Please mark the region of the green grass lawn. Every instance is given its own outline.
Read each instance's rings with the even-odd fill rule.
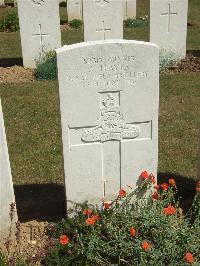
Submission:
[[[59,183],[63,183],[62,145],[61,144],[61,131],[58,100],[58,84],[54,81],[37,81],[33,82],[19,84],[1,85],[0,92],[3,108],[12,170],[14,182],[18,184],[50,183],[52,182]],[[200,80],[200,74],[189,73],[191,74],[162,74],[160,78],[160,100],[159,123],[159,171],[172,173],[190,177],[195,177],[196,173],[198,137],[197,123],[200,116],[200,94],[199,90]]]

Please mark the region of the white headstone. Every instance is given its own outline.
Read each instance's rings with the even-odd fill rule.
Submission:
[[[97,40],[116,39],[123,39],[123,4],[122,0],[83,0],[83,9],[84,31],[84,40],[87,41]]]
[[[18,0],[18,10],[20,26],[21,43],[22,47],[23,63],[25,68],[35,68],[35,62],[40,56],[48,51],[53,50],[56,48],[61,47],[61,39],[60,26],[59,9],[58,0]]]
[[[15,222],[17,221],[17,217],[16,208],[14,208],[13,217],[12,223],[11,224],[10,211],[11,209],[10,204],[14,203],[15,199],[12,180],[10,164],[8,152],[4,123],[2,110],[1,101],[0,102],[0,241],[2,242],[6,240],[9,236],[10,234],[10,228],[12,234],[15,228]]]
[[[160,48],[170,52],[174,52],[181,57],[185,57],[186,53],[187,24],[188,0],[150,0],[150,42],[157,44]]]
[[[74,19],[78,19],[82,20],[83,13],[82,10],[82,0],[67,0],[67,7],[68,21],[70,21]]]
[[[136,0],[124,0],[123,7],[123,19],[125,20],[129,18],[136,18]]]
[[[0,5],[4,5],[4,3],[5,5],[4,0],[0,0]]]
[[[99,201],[103,198],[109,199],[117,195],[119,188],[136,184],[140,173],[145,169],[157,175],[158,139],[158,114],[159,92],[159,48],[154,44],[136,41],[120,40],[107,40],[76,44],[57,49],[57,56],[60,102],[63,147],[65,171],[66,191],[67,201],[83,202],[87,200],[91,202]]]

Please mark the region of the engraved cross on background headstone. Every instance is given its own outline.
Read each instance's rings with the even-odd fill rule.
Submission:
[[[168,7],[168,12],[162,13],[161,12],[160,16],[167,16],[168,18],[167,27],[167,31],[169,34],[170,30],[171,18],[172,15],[176,15],[179,13],[175,12],[176,13],[171,12],[171,5],[169,2]]]
[[[102,183],[102,192],[103,198],[111,194],[112,188],[118,189],[121,187],[122,177],[121,164],[122,166],[121,158],[122,160],[122,150],[121,146],[123,142],[132,141],[136,138],[138,139],[140,136],[140,130],[139,123],[141,127],[147,121],[138,123],[133,122],[126,124],[126,123],[120,109],[120,91],[114,91],[112,92],[100,92],[100,114],[97,120],[97,125],[95,126],[76,127],[72,128],[69,125],[69,133],[70,135],[70,130],[75,130],[77,135],[78,130],[80,133],[81,141],[78,145],[77,143],[70,144],[70,151],[75,147],[79,147],[85,145],[100,145],[100,148],[102,167],[101,166],[102,171],[101,175]],[[69,139],[71,138],[69,135]]]
[[[35,34],[32,34],[32,37],[39,37],[40,43],[40,47],[42,54],[44,52],[43,41],[43,37],[49,37],[49,34],[46,34],[42,33],[42,27],[40,23],[39,25],[39,33]]]
[[[100,29],[96,29],[96,33],[97,32],[103,33],[103,40],[106,40],[106,32],[112,31],[111,30],[111,28],[107,28],[105,27],[105,23],[103,19],[102,24],[102,28]]]

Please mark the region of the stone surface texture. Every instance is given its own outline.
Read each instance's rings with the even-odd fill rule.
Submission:
[[[136,18],[136,0],[124,0],[123,3],[123,19],[125,20],[129,18]]]
[[[10,233],[10,228],[12,234],[10,235],[13,235],[15,228],[15,223],[17,220],[17,216],[16,209],[15,207],[15,212],[13,212],[14,216],[11,224],[10,214],[9,216],[10,210],[10,204],[15,202],[15,198],[14,193],[11,172],[10,163],[9,159],[7,143],[2,110],[1,101],[0,103],[0,242],[2,242],[6,240]]]
[[[165,50],[174,52],[183,58],[186,56],[186,49],[187,27],[188,0],[150,0],[150,42],[157,44],[160,48]]]
[[[40,56],[48,51],[61,47],[60,19],[59,14],[59,7],[58,0],[18,0],[18,10],[20,26],[21,44],[22,48],[23,62],[25,68],[35,68],[36,62]]]
[[[123,0],[83,0],[83,9],[84,31],[84,40],[87,41],[99,40],[114,39],[123,39]]]
[[[78,19],[82,20],[83,12],[83,8],[82,4],[83,6],[82,0],[67,0],[67,7],[68,21],[70,21],[74,19]]]
[[[116,196],[120,187],[127,189],[127,185],[135,186],[138,181],[138,176],[144,169],[156,174],[157,170],[158,144],[158,114],[159,92],[159,48],[154,44],[136,41],[114,40],[105,40],[71,45],[57,49],[57,54],[59,89],[62,130],[63,150],[65,170],[66,194],[68,204],[72,202],[98,202],[102,199],[108,200]]]

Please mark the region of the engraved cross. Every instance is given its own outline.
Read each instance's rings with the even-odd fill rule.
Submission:
[[[106,40],[106,32],[108,32],[112,30],[110,28],[106,28],[105,26],[104,19],[102,22],[102,28],[100,29],[96,29],[96,33],[97,32],[103,33],[103,40]]]
[[[169,34],[170,30],[171,16],[174,15],[178,15],[178,14],[176,11],[175,13],[171,12],[171,6],[169,2],[168,7],[168,12],[162,13],[161,12],[160,16],[167,16],[168,18],[167,27],[167,31]]]
[[[40,43],[40,48],[42,52],[44,52],[43,49],[43,37],[49,37],[49,34],[46,34],[42,33],[42,27],[40,23],[39,25],[39,33],[35,34],[32,34],[32,37],[39,37]]]
[[[104,199],[113,193],[113,189],[116,192],[121,186],[122,172],[121,168],[122,143],[125,142],[130,141],[140,136],[140,130],[138,126],[134,122],[127,124],[124,119],[120,109],[120,91],[114,91],[110,92],[100,92],[100,114],[97,120],[97,126],[89,126],[72,128],[68,127],[69,141],[71,138],[70,131],[80,132],[81,141],[78,145],[77,143],[70,144],[69,150],[72,151],[72,147],[79,147],[85,145],[99,145],[100,149],[101,161],[101,178],[103,186],[102,187],[102,195]],[[143,124],[147,122],[142,122],[139,124]]]

